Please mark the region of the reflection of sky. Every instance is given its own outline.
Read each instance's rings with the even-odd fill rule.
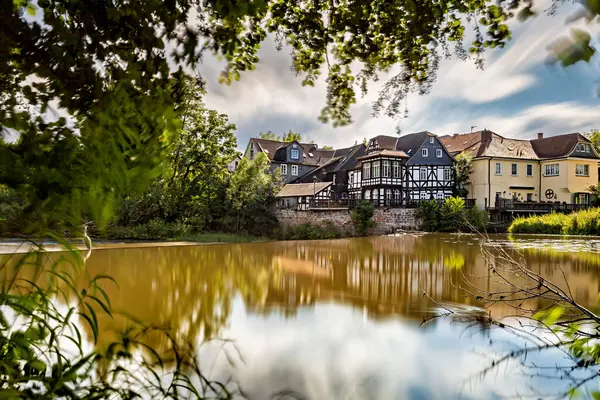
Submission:
[[[228,331],[222,335],[233,340],[244,361],[231,368],[222,356],[216,364],[215,377],[222,378],[230,373],[250,399],[266,399],[279,391],[288,390],[297,393],[295,398],[310,399],[403,399],[494,398],[531,393],[528,385],[540,388],[546,393],[558,393],[565,381],[532,380],[522,375],[515,360],[484,377],[478,375],[489,363],[492,352],[513,349],[518,343],[515,337],[504,331],[482,331],[477,327],[469,329],[464,325],[446,320],[440,320],[422,327],[413,321],[397,318],[375,322],[364,318],[363,313],[345,306],[328,303],[317,304],[314,308],[304,308],[292,319],[285,319],[275,314],[267,316],[248,315],[240,298],[234,302]],[[558,352],[547,351],[540,354],[529,355],[529,359],[548,366],[562,360]],[[205,348],[203,362],[207,362],[215,353]],[[228,352],[230,360],[234,351]]]

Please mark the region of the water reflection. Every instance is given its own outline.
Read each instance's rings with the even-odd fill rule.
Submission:
[[[468,235],[403,235],[397,236],[324,241],[255,243],[95,250],[87,262],[87,272],[75,277],[82,288],[92,275],[105,274],[115,278],[118,286],[106,280],[102,286],[110,297],[114,311],[153,326],[165,328],[183,343],[198,343],[212,337],[233,337],[244,355],[245,373],[219,358],[214,374],[231,375],[243,383],[247,392],[257,399],[286,388],[295,388],[307,398],[442,398],[459,396],[463,382],[456,382],[475,372],[486,361],[473,353],[490,353],[490,341],[500,339],[485,334],[465,335],[462,329],[443,321],[419,328],[420,321],[437,307],[423,292],[437,302],[458,307],[475,307],[480,305],[463,290],[473,286],[493,291],[502,288],[488,270],[488,262],[481,254],[481,239]],[[524,257],[530,268],[561,285],[568,284],[577,301],[595,311],[599,289],[600,252],[590,241],[573,239],[565,242],[535,239],[497,237],[495,241],[511,248],[512,255]],[[122,316],[111,318],[99,312],[100,336],[98,350],[102,351],[132,325],[131,320]],[[144,342],[162,354],[171,343],[162,335],[149,335]],[[466,397],[495,393],[505,384],[496,381],[492,386],[481,384]],[[499,303],[490,310],[497,317],[512,315],[513,308]],[[546,305],[536,299],[529,299],[524,306],[537,309]],[[427,376],[434,374],[440,382],[428,389]],[[526,384],[513,375],[510,379],[515,388]],[[553,248],[543,247],[539,243],[553,243]],[[209,348],[204,355],[215,351]],[[348,390],[355,394],[346,396]]]

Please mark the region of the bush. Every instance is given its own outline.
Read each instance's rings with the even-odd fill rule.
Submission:
[[[521,217],[515,219],[508,228],[509,233],[551,234],[574,235],[600,235],[600,208],[595,208],[569,214],[565,214],[553,213],[539,216]]]
[[[154,219],[145,224],[131,226],[109,225],[101,235],[108,239],[122,239],[145,240],[163,240],[177,238],[191,233],[191,228],[187,225],[180,223],[167,223],[158,219]]]
[[[373,227],[375,223],[372,219],[374,212],[374,205],[368,201],[360,200],[357,205],[351,212],[351,218],[355,228],[356,233],[362,236],[366,235],[369,228]]]
[[[457,197],[451,197],[446,199],[441,206],[434,200],[426,201],[420,203],[416,213],[417,218],[421,221],[421,229],[428,231],[452,232],[463,231],[486,231],[489,221],[489,216],[485,210],[480,210],[476,207],[470,209],[466,209],[464,199]]]

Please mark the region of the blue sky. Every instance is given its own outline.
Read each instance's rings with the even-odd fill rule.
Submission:
[[[300,132],[306,140],[313,140],[320,145],[347,146],[363,139],[381,134],[394,135],[398,126],[402,134],[423,130],[428,130],[438,134],[468,132],[473,124],[479,129],[487,128],[507,137],[532,138],[540,131],[547,136],[576,131],[585,132],[600,126],[600,100],[594,93],[600,74],[597,56],[588,64],[580,63],[572,67],[546,66],[545,61],[548,55],[546,47],[558,37],[566,35],[572,26],[585,26],[584,20],[568,26],[565,21],[580,5],[564,5],[554,17],[543,12],[550,3],[544,0],[535,6],[540,15],[523,23],[512,21],[513,39],[507,48],[487,52],[485,68],[479,71],[471,61],[445,60],[441,63],[437,81],[431,92],[426,96],[411,95],[408,99],[409,116],[405,119],[396,120],[383,116],[373,117],[371,105],[377,94],[378,84],[371,84],[368,95],[351,108],[354,124],[336,129],[316,120],[325,98],[325,84],[322,80],[313,88],[302,88],[300,81],[290,70],[290,57],[285,48],[278,53],[271,43],[265,43],[260,53],[261,60],[256,70],[242,75],[242,79],[229,86],[219,85],[216,81],[220,66],[214,61],[208,60],[201,70],[208,83],[208,94],[206,99],[208,106],[228,114],[238,128],[237,134],[240,148],[244,148],[249,138],[263,131],[285,132],[291,129]],[[586,27],[595,36],[599,31],[591,25]]]

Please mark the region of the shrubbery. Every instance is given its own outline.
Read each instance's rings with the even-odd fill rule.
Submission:
[[[369,228],[373,227],[376,223],[372,220],[374,213],[374,204],[368,201],[360,200],[357,205],[351,212],[351,218],[355,228],[356,233],[361,236],[366,234]]]
[[[123,239],[146,240],[164,240],[174,238],[178,238],[192,233],[192,228],[188,225],[180,223],[168,223],[158,219],[153,219],[146,223],[133,226],[129,226],[109,225],[102,234],[104,237],[111,239]]]
[[[511,233],[552,234],[573,235],[600,235],[600,208],[595,208],[568,214],[553,213],[539,216],[521,217],[515,219],[511,224],[507,230]]]
[[[465,201],[459,197],[451,197],[446,199],[441,206],[437,201],[433,200],[420,203],[416,215],[421,221],[421,229],[428,231],[450,232],[465,231],[486,231],[489,220],[487,212],[476,207],[469,209],[465,207]]]

